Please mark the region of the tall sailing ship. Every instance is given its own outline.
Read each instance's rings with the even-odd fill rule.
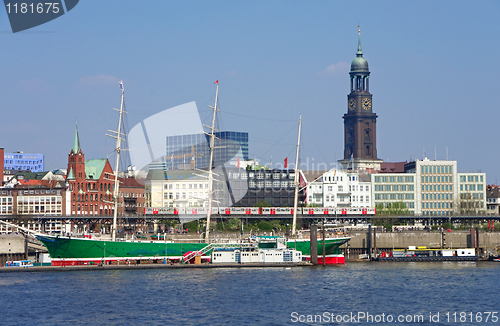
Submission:
[[[122,137],[126,136],[120,130],[123,113],[124,95],[123,86],[120,82],[122,92],[118,130],[111,135],[116,141],[116,147],[117,159],[114,174],[114,190],[113,194],[114,206],[113,226],[111,232],[113,237],[110,241],[85,238],[79,238],[68,236],[57,236],[42,234],[36,234],[37,239],[43,243],[49,252],[53,266],[79,265],[118,262],[122,261],[159,260],[181,260],[185,262],[192,261],[197,256],[206,261],[210,259],[210,254],[214,248],[222,247],[229,248],[241,248],[243,243],[211,243],[210,238],[210,225],[212,209],[207,209],[205,239],[198,242],[164,241],[120,240],[116,238],[119,188],[118,173]],[[309,261],[311,255],[310,249],[311,244],[309,239],[298,239],[296,235],[297,206],[299,189],[298,170],[298,160],[300,140],[301,119],[300,118],[295,171],[295,197],[292,234],[293,239],[288,239],[286,243],[288,248],[295,249],[302,252],[302,257]],[[318,263],[323,264],[323,246],[325,249],[325,264],[342,264],[346,261],[339,247],[349,241],[350,237],[333,237],[335,238],[318,239],[317,247],[321,253],[318,257]],[[212,126],[206,126],[211,131],[207,133],[210,143],[210,159],[208,167],[208,207],[212,208],[213,178],[212,166],[215,143],[215,121],[217,109],[218,93],[218,82],[214,107],[210,106],[213,110]],[[252,245],[265,248],[273,245],[273,239],[268,237],[266,241],[258,241]]]

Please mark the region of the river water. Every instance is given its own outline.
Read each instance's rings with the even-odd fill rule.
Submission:
[[[2,312],[1,325],[59,325],[63,324],[104,325],[293,325],[299,324],[370,325],[402,324],[442,325],[500,324],[500,298],[497,285],[500,275],[500,264],[491,262],[384,263],[348,263],[344,266],[280,268],[163,269],[139,270],[9,273],[0,273],[0,305]]]

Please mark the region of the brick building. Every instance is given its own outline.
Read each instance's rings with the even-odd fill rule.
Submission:
[[[108,159],[95,159],[85,161],[85,157],[80,147],[78,132],[76,125],[75,130],[73,146],[68,156],[68,166],[66,184],[70,195],[67,199],[66,208],[66,215],[88,215],[113,216],[113,202],[114,174]]]

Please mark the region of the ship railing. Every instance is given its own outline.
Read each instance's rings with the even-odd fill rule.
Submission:
[[[253,248],[255,244],[249,243],[213,243],[209,244],[200,250],[196,251],[193,251],[189,253],[183,257],[183,262],[186,262],[192,259],[197,256],[201,256],[212,250],[216,248],[233,248],[237,249],[242,248]]]

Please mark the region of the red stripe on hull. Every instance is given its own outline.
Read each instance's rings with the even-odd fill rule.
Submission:
[[[341,256],[336,256],[330,257],[326,256],[325,263],[325,265],[341,264],[345,264],[345,257]],[[322,256],[318,256],[317,261],[318,259],[318,265],[322,265],[323,263],[323,258]],[[306,261],[310,261],[310,257],[305,257]]]

